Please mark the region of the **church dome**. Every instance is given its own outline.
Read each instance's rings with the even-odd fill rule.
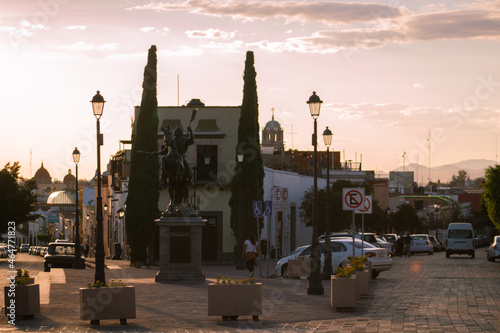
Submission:
[[[281,130],[281,126],[278,122],[274,120],[274,116],[273,119],[270,121],[266,123],[265,129],[270,130]]]
[[[68,173],[63,179],[63,183],[68,185],[69,184],[71,185],[75,184],[76,180],[76,178],[75,176],[71,174],[71,168],[70,170],[69,168]]]
[[[38,183],[42,184],[46,184],[51,183],[51,177],[49,173],[44,167],[42,162],[41,166],[36,172],[34,176],[34,177],[37,182]]]
[[[47,200],[47,204],[52,205],[71,204],[75,204],[75,200],[71,197],[71,195],[64,191],[57,191],[52,193],[51,193]]]

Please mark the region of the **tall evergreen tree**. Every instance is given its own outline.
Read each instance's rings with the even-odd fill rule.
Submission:
[[[158,205],[159,195],[159,165],[157,156],[142,153],[138,151],[156,152],[158,148],[157,135],[159,121],[157,111],[157,65],[156,46],[154,45],[149,49],[147,65],[144,70],[143,91],[139,115],[135,121],[135,129],[132,141],[131,166],[126,211],[126,229],[128,242],[131,248],[130,259],[132,263],[138,262],[147,263],[147,247],[152,237],[154,229],[154,221],[159,215]]]
[[[235,174],[231,181],[231,196],[229,203],[231,210],[231,216],[230,221],[231,227],[238,240],[238,231],[239,211],[241,210],[242,224],[242,237],[244,241],[250,232],[254,232],[257,236],[257,227],[255,218],[253,216],[253,201],[263,201],[263,188],[264,172],[260,150],[259,128],[258,115],[258,103],[256,77],[256,73],[254,65],[254,53],[249,50],[246,54],[244,77],[243,97],[238,128],[238,144],[235,148],[235,161],[237,161],[237,153],[240,148],[244,154],[244,159],[241,165],[237,165]],[[240,185],[239,182],[240,178],[242,183],[241,200],[241,208],[239,206]]]

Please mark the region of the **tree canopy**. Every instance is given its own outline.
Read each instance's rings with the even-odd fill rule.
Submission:
[[[258,120],[258,103],[256,77],[256,73],[254,65],[254,52],[248,51],[246,55],[244,74],[243,100],[242,103],[238,128],[238,144],[235,148],[235,161],[240,148],[244,154],[244,159],[241,165],[237,165],[235,174],[231,181],[231,196],[229,203],[231,210],[230,224],[235,236],[238,237],[238,230],[239,210],[242,209],[242,227],[243,239],[245,239],[250,232],[254,232],[257,236],[257,227],[252,213],[253,209],[253,201],[262,201],[264,192],[263,188],[264,172],[262,164],[262,157],[260,151],[260,145],[259,134],[260,128]],[[239,207],[239,194],[240,196],[239,183],[240,179],[242,183],[241,199],[242,207]]]
[[[20,167],[19,162],[15,162],[11,165],[9,161],[0,172],[0,233],[6,233],[8,224],[9,221],[13,221],[17,224],[23,223],[31,220],[34,218],[30,214],[31,208],[30,206],[35,202],[36,196],[32,194],[32,190],[36,189],[37,185],[35,179],[26,180],[19,177],[19,173]]]
[[[159,167],[158,158],[153,155],[139,153],[138,151],[145,151],[152,152],[158,150],[157,134],[159,121],[157,111],[157,68],[156,45],[149,48],[147,65],[144,70],[143,89],[140,111],[136,121],[132,143],[130,176],[126,210],[126,229],[128,242],[131,248],[130,259],[132,263],[138,262],[147,263],[147,247],[152,238],[154,227],[154,221],[159,215],[158,205],[159,195]]]
[[[419,217],[418,217],[416,209],[412,205],[407,203],[402,203],[398,208],[398,210],[390,215],[390,226],[394,229],[396,233],[400,234],[405,233],[413,233],[423,229],[423,224]]]
[[[500,165],[497,165],[493,167],[492,166],[487,169],[485,174],[486,178],[484,185],[484,189],[483,200],[486,207],[487,213],[489,218],[497,230],[500,230]]]

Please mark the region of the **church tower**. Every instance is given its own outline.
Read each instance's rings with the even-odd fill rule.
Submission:
[[[273,151],[269,154],[279,154],[279,155],[283,154],[284,150],[283,130],[279,122],[275,121],[274,114],[274,108],[272,108],[272,120],[268,122],[263,129],[262,134],[262,142],[261,146],[263,151]]]

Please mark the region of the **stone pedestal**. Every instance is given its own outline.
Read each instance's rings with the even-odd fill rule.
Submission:
[[[160,270],[156,275],[155,282],[160,283],[176,283],[181,282],[194,283],[205,282],[205,277],[201,270],[202,246],[202,228],[205,224],[206,220],[199,217],[162,217],[154,222],[159,228],[159,240]]]

